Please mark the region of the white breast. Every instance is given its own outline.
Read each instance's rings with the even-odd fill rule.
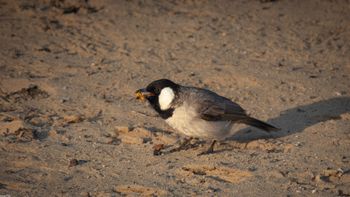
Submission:
[[[232,121],[207,121],[200,118],[195,110],[191,107],[187,105],[182,105],[184,106],[179,107],[174,110],[173,115],[165,121],[172,127],[179,132],[191,137],[206,138],[222,139],[226,137],[230,134],[230,130],[232,126]]]

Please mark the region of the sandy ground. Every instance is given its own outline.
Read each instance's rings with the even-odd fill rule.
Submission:
[[[350,196],[350,1],[307,0],[293,1],[282,0],[268,1],[163,1],[74,1],[62,0],[12,1],[0,0],[0,195],[23,196],[117,196],[125,195],[158,196]],[[269,134],[250,127],[239,125],[234,129],[232,137],[218,146],[215,155],[196,156],[206,145],[201,141],[193,142],[193,149],[158,156],[154,155],[154,149],[161,146],[171,147],[181,137],[165,124],[150,107],[135,100],[134,91],[159,78],[169,78],[181,84],[208,88],[239,103],[253,116],[271,123],[283,129],[277,133]]]

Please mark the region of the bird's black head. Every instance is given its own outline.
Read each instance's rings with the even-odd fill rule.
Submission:
[[[166,79],[160,79],[155,81],[154,81],[149,84],[146,88],[147,91],[159,96],[162,90],[167,87],[171,88],[174,92],[177,92],[179,85],[175,83],[170,80]]]
[[[175,98],[178,92],[178,90],[180,86],[170,80],[166,79],[160,79],[150,83],[146,88],[137,90],[136,93],[136,98],[140,100],[144,100],[147,99],[154,109],[159,113],[161,117],[166,119],[167,118],[171,116],[174,109],[170,107],[170,105]]]

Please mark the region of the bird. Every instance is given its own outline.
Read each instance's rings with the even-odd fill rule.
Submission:
[[[168,79],[160,79],[152,82],[145,87],[135,91],[136,99],[143,101],[148,101],[151,106],[167,124],[177,132],[184,135],[189,138],[176,150],[179,150],[188,144],[192,138],[206,139],[211,139],[212,142],[207,150],[199,154],[200,155],[214,153],[214,146],[217,141],[223,140],[231,135],[231,130],[234,124],[241,123],[261,129],[268,132],[281,130],[280,129],[265,122],[249,116],[243,108],[238,104],[225,97],[221,96],[213,91],[207,89],[189,86],[184,86],[176,83]]]

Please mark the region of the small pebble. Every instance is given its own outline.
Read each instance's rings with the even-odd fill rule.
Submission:
[[[116,132],[119,133],[127,133],[132,129],[130,127],[126,126],[116,126],[115,129]]]
[[[71,159],[69,163],[69,167],[71,167],[79,165],[79,161],[76,159]]]
[[[68,116],[64,116],[64,121],[68,123],[77,123],[82,121],[84,119],[79,115],[66,115]]]
[[[161,153],[161,150],[164,149],[164,144],[157,144],[153,146],[153,155],[158,156],[156,155],[161,155],[162,151]]]

